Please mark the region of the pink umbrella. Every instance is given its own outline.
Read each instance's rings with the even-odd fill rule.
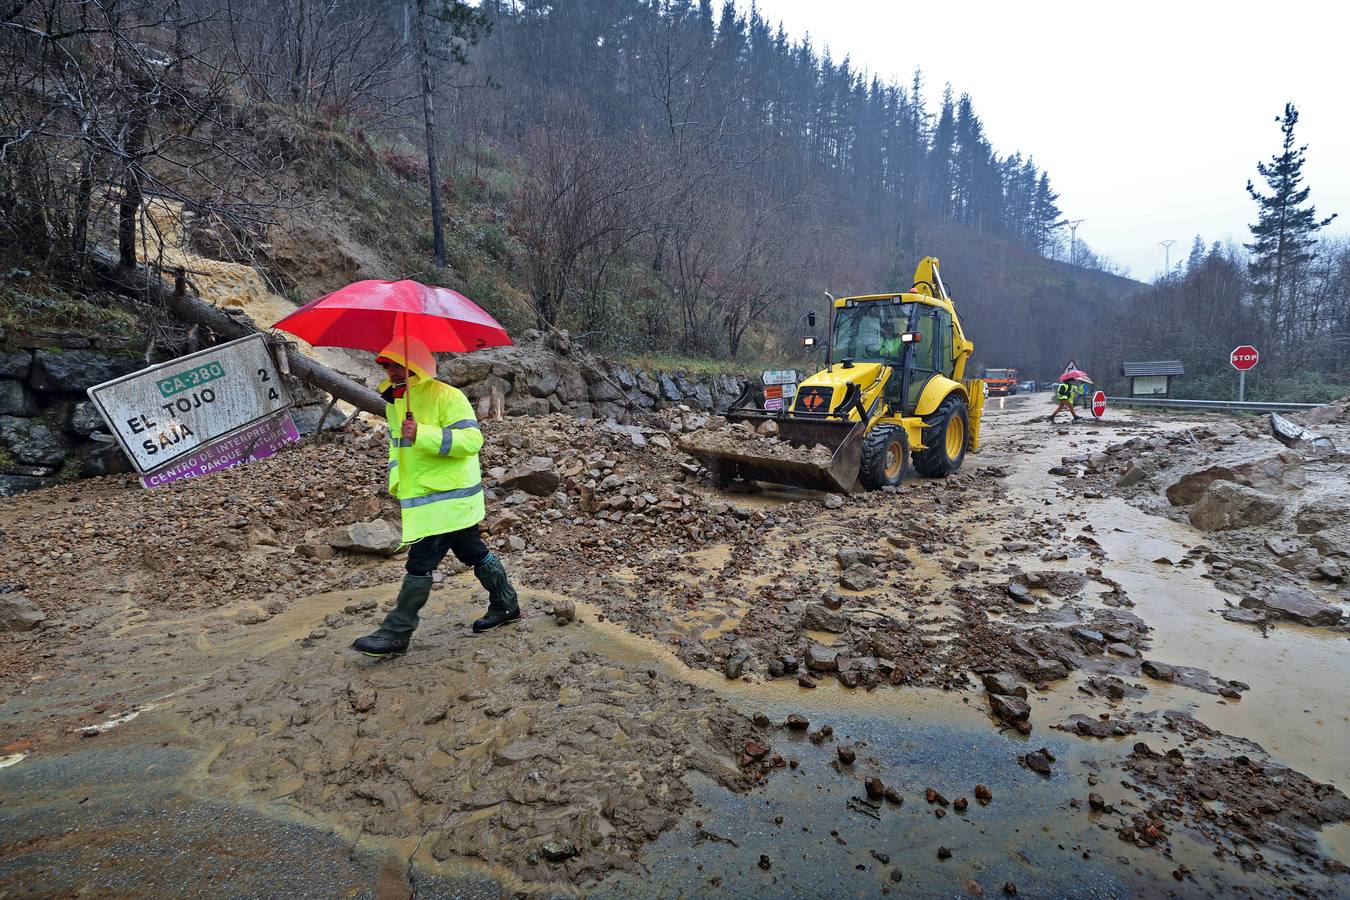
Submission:
[[[1093,383],[1091,378],[1081,369],[1074,368],[1065,371],[1060,377],[1060,381],[1073,380],[1082,381],[1089,384]]]

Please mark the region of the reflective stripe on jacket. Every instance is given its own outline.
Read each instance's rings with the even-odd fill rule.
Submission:
[[[386,418],[390,428],[389,491],[399,500],[402,513],[402,539],[405,544],[430,535],[446,533],[475,525],[486,516],[478,453],[484,443],[471,403],[460,390],[443,382],[413,377],[405,395],[386,403]],[[409,400],[417,426],[416,437],[411,443],[400,437]]]
[[[1060,401],[1067,401],[1071,399],[1072,395],[1072,390],[1070,385],[1066,383],[1061,383],[1057,386],[1056,393],[1056,399]]]

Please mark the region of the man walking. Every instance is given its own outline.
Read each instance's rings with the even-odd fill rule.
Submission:
[[[377,658],[406,652],[420,612],[430,595],[433,571],[448,552],[470,567],[489,595],[487,613],[472,624],[477,634],[521,618],[517,595],[501,563],[483,543],[477,526],[486,515],[478,454],[484,440],[467,397],[458,389],[435,379],[435,360],[423,341],[413,338],[397,338],[376,357],[388,377],[380,387],[390,431],[389,492],[399,500],[402,514],[402,541],[410,545],[405,575],[395,606],[375,633],[355,640],[354,649]]]
[[[1049,417],[1049,422],[1054,422],[1057,416],[1064,411],[1068,411],[1075,422],[1080,418],[1074,408],[1076,400],[1084,393],[1084,389],[1073,379],[1066,379],[1058,384],[1056,391],[1056,398],[1057,404],[1056,408]]]

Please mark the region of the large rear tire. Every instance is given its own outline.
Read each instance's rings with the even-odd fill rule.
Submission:
[[[968,444],[969,426],[968,410],[964,399],[957,392],[948,396],[931,416],[926,417],[930,424],[923,431],[924,449],[915,453],[913,459],[915,470],[927,477],[945,477],[957,471],[962,464]]]
[[[909,452],[906,433],[903,428],[892,425],[879,425],[874,427],[864,436],[859,475],[859,482],[865,490],[876,490],[886,486],[895,486],[900,484],[909,461]]]

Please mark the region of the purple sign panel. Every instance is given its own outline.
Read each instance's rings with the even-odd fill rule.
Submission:
[[[271,456],[284,445],[298,441],[300,435],[290,415],[286,414],[259,422],[223,439],[204,446],[173,465],[141,477],[141,485],[148,488],[202,475]]]

